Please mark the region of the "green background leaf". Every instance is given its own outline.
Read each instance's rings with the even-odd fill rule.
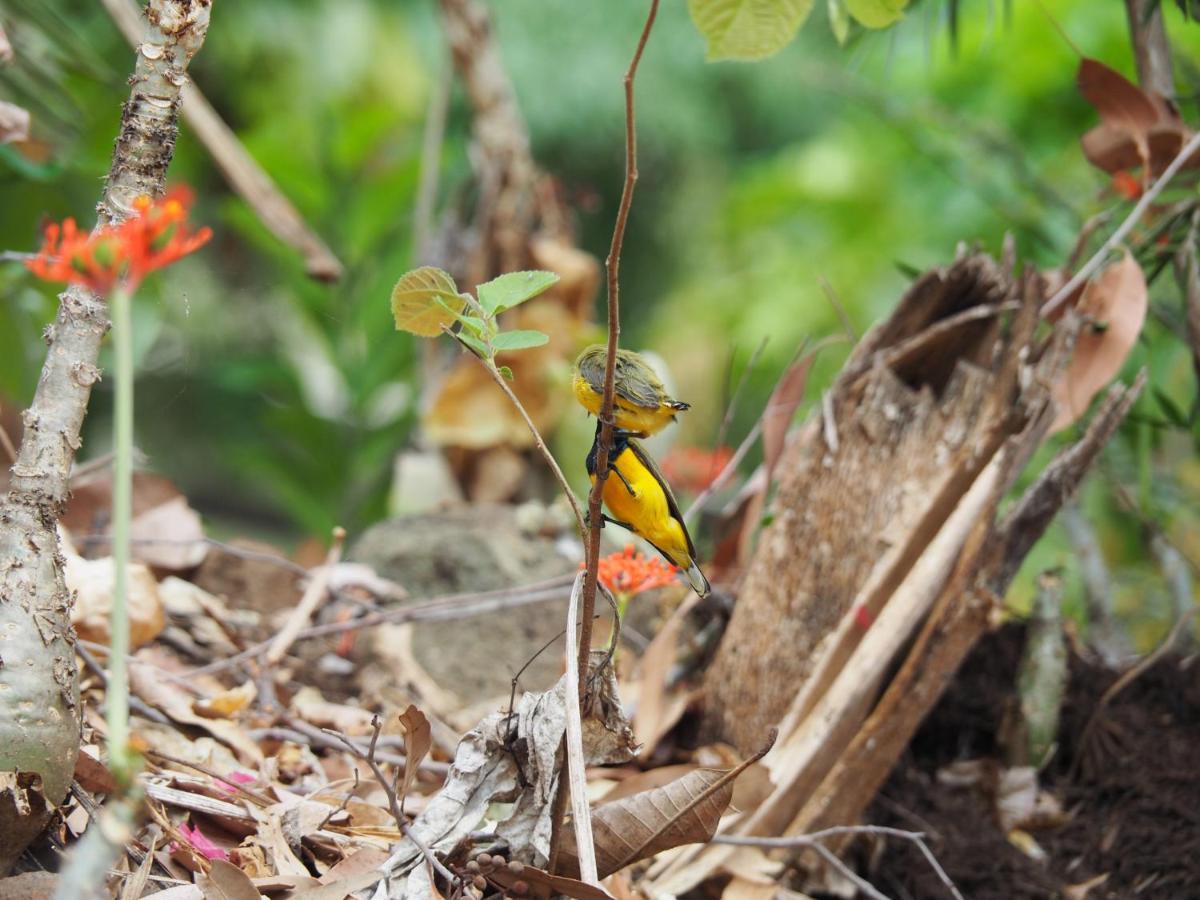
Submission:
[[[549,336],[542,332],[533,330],[516,330],[498,333],[492,340],[493,350],[500,351],[526,349],[545,345],[549,340]]]
[[[887,27],[902,18],[904,9],[908,4],[909,0],[844,0],[849,12],[856,20],[867,28],[878,29]]]
[[[393,289],[391,296],[391,307],[397,329],[421,336],[432,337],[440,335],[444,326],[450,325],[465,306],[465,300],[458,292],[455,283],[449,274],[438,268],[426,266],[410,271],[400,278]]]
[[[812,10],[815,0],[689,0],[688,7],[693,21],[706,40],[708,60],[736,60],[751,61],[766,58],[778,52],[790,43]]]
[[[541,293],[559,280],[559,276],[553,272],[533,270],[507,273],[478,286],[477,291],[479,303],[488,314],[495,314],[511,308]]]

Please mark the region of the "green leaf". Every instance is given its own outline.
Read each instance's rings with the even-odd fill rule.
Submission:
[[[458,292],[452,277],[447,273],[435,267],[421,267],[403,275],[392,290],[391,305],[397,329],[426,337],[433,337],[442,333],[443,327],[452,324],[465,306],[465,300]]]
[[[507,273],[477,287],[477,293],[480,306],[490,315],[496,315],[521,303],[541,293],[559,280],[559,276],[553,272],[533,270]]]
[[[789,44],[812,10],[815,0],[688,0],[689,12],[694,23],[707,42],[707,58],[711,61],[728,59],[732,60],[753,61],[771,56]]]
[[[511,381],[515,378],[512,369],[507,366],[501,366],[498,370],[503,377],[507,380]]]
[[[908,4],[910,0],[845,0],[846,6],[850,14],[860,23],[867,28],[880,29],[887,27],[902,18],[904,9]]]
[[[515,330],[499,333],[492,339],[492,346],[497,351],[505,351],[526,349],[545,345],[549,340],[549,336],[542,332],[533,330]]]
[[[828,16],[832,33],[840,46],[844,46],[848,37],[850,21],[848,12],[845,5],[845,0],[828,0]]]
[[[463,329],[476,336],[482,336],[486,325],[485,321],[480,317],[463,314],[457,317],[459,322],[463,325]]]
[[[472,350],[483,359],[490,359],[494,353],[485,342],[474,336],[464,331],[459,331],[454,337]]]

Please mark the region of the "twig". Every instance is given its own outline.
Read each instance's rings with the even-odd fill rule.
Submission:
[[[683,514],[684,522],[689,525],[695,514],[701,511],[709,499],[724,486],[736,471],[741,462],[761,434],[762,426],[761,415],[717,476],[696,497]]]
[[[346,535],[345,530],[339,526],[333,529],[331,546],[327,554],[325,565],[319,568],[313,576],[299,602],[290,615],[283,627],[271,642],[265,653],[265,662],[271,666],[277,665],[283,658],[319,605],[325,598],[331,570],[340,560]]]
[[[1120,226],[1108,237],[1097,251],[1079,271],[1065,284],[1056,293],[1042,308],[1041,313],[1043,317],[1053,316],[1078,287],[1088,280],[1106,260],[1110,251],[1125,239],[1149,207],[1189,160],[1192,155],[1200,151],[1200,131],[1189,140],[1156,181],[1145,192]]]
[[[853,835],[869,835],[895,837],[913,842],[922,853],[939,879],[956,900],[963,900],[963,897],[925,842],[925,834],[882,826],[863,825],[831,827],[805,835],[782,837],[767,837],[718,835],[711,839],[713,843],[770,848],[788,849],[811,848],[819,852],[824,847],[820,843],[823,838]],[[834,864],[843,874],[848,874],[845,864],[831,854],[824,859]],[[853,874],[849,875],[861,889],[866,890]],[[882,896],[876,891],[872,896]]]
[[[1080,737],[1079,748],[1069,774],[1072,779],[1083,756],[1083,749],[1088,745],[1093,731],[1103,710],[1116,696],[1157,663],[1174,648],[1179,636],[1200,608],[1193,606],[1179,616],[1166,638],[1161,642],[1157,648],[1122,675],[1101,695]]]
[[[386,623],[399,624],[421,621],[446,621],[466,618],[501,609],[509,609],[534,603],[556,599],[574,578],[574,573],[539,582],[526,587],[450,595],[423,603],[371,613],[358,619],[327,623],[302,629],[296,636],[296,642],[352,631],[364,630]],[[251,646],[230,657],[177,674],[164,676],[171,680],[189,680],[199,675],[210,674],[230,669],[262,654],[270,644],[269,640]]]
[[[601,511],[603,488],[609,474],[609,464],[613,438],[613,416],[615,389],[615,368],[620,329],[619,302],[619,276],[620,256],[638,174],[637,159],[634,92],[636,73],[657,15],[660,0],[650,0],[649,10],[633,56],[624,76],[626,152],[625,157],[625,177],[606,266],[607,312],[608,337],[603,395],[599,416],[599,429],[595,477],[588,500],[586,567],[582,593],[582,619],[577,656],[578,678],[578,693],[581,700],[586,694],[598,577],[602,520]],[[548,869],[554,871],[561,843],[562,801],[556,797],[556,805],[552,813],[552,835]]]
[[[634,87],[637,70],[658,12],[659,0],[651,0],[647,17],[632,59],[623,79],[625,102],[625,177],[606,266],[607,312],[608,335],[604,387],[600,416],[601,429],[596,464],[596,478],[589,496],[588,519],[590,530],[587,551],[587,566],[582,595],[582,627],[579,646],[579,690],[581,697],[585,694],[598,573],[601,526],[601,508],[603,488],[608,476],[608,466],[613,437],[613,415],[615,391],[615,367],[620,328],[619,301],[619,278],[620,258],[634,191],[638,177]]]
[[[553,473],[569,502],[574,513],[581,538],[587,533],[587,525],[582,511],[574,492],[556,460],[543,439],[524,406],[515,394],[493,361],[476,356],[522,417],[534,438],[536,448]]]
[[[849,340],[854,343],[858,343],[858,335],[846,310],[833,286],[824,275],[818,275],[818,284],[826,298],[837,315],[844,331]]]
[[[737,385],[732,394],[727,405],[713,445],[718,449],[724,445],[733,418],[749,378],[768,342],[768,338],[764,337],[752,353],[742,372]],[[708,476],[713,477],[717,474],[710,471]]]
[[[171,720],[163,713],[147,704],[136,696],[130,696],[130,709],[145,718],[160,724],[171,724]],[[84,642],[76,642],[76,652],[84,662],[85,666],[98,676],[107,688],[108,682],[108,674],[91,652],[84,646]]]
[[[568,643],[565,649],[566,676],[568,687],[565,691],[566,726],[565,730],[568,783],[564,784],[560,776],[559,792],[569,787],[581,880],[588,884],[599,886],[586,781],[582,718],[579,693],[571,688],[572,684],[582,680],[576,670],[578,655],[573,645],[578,627],[578,606],[584,573],[580,572],[575,581],[568,607],[567,622]]]
[[[433,869],[445,879],[453,888],[457,883],[458,879],[441,861],[425,843],[412,831],[402,810],[401,802],[394,784],[383,771],[377,760],[377,744],[382,727],[382,720],[377,715],[372,718],[372,734],[369,745],[365,753],[341,733],[329,729],[325,732],[341,740],[348,749],[357,757],[366,762],[388,798],[390,810],[403,834],[419,849]]]

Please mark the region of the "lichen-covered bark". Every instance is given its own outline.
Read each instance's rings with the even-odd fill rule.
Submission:
[[[56,525],[68,496],[69,476],[92,386],[101,378],[96,360],[109,321],[104,299],[74,285],[62,293],[56,321],[46,330],[47,356],[32,404],[24,415],[24,434],[7,496],[0,506],[0,836],[0,874],[6,871],[43,826],[51,808],[65,797],[71,781],[80,738],[79,688],[69,615],[71,598],[64,582]],[[146,10],[146,33],[138,49],[130,99],[126,104],[106,186],[98,207],[98,226],[121,220],[129,214],[138,195],[160,193],[176,140],[179,98],[190,59],[205,39],[211,0],[150,0]]]

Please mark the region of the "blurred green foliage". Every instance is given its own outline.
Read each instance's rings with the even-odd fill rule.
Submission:
[[[1073,87],[1078,50],[1134,75],[1123,4],[1077,0],[1049,3],[957,2],[956,49],[950,48],[946,2],[922,0],[885,33],[852,32],[844,49],[831,35],[823,2],[789,48],[763,63],[704,63],[704,43],[681,2],[664,3],[637,81],[641,174],[622,265],[625,343],[657,350],[670,363],[680,394],[695,406],[676,439],[705,445],[716,434],[730,377],[765,335],[771,338],[734,416],[733,439],[744,434],[800,340],[842,328],[822,280],[860,332],[885,313],[907,286],[907,272],[946,261],[960,240],[996,251],[1010,231],[1022,257],[1043,268],[1061,263],[1085,218],[1118,200],[1080,153],[1077,139],[1097,118]],[[195,219],[216,229],[213,245],[150,285],[139,299],[138,445],[212,517],[302,534],[322,533],[335,521],[354,528],[383,514],[393,453],[413,437],[418,393],[415,338],[394,334],[386,300],[398,274],[413,266],[412,221],[423,122],[431,86],[447,70],[433,0],[264,0],[242,3],[215,2],[210,32],[193,77],[255,156],[344,262],[348,274],[334,286],[310,282],[297,255],[278,243],[225,184],[185,124],[171,178],[193,184],[199,196]],[[70,215],[88,221],[108,159],[132,56],[98,4],[81,0],[0,0],[0,15],[18,58],[0,72],[0,96],[30,107],[50,158],[33,164],[11,147],[0,148],[4,203],[0,249],[32,249],[42,220]],[[541,164],[559,178],[578,209],[581,243],[602,259],[607,247],[623,164],[621,77],[645,15],[643,3],[507,0],[492,4],[500,46]],[[1140,470],[1151,495],[1139,498],[1178,536],[1192,533],[1191,503],[1200,487],[1189,418],[1196,394],[1188,350],[1171,331],[1180,320],[1180,296],[1168,272],[1151,287],[1155,313],[1130,367],[1148,363],[1153,386],[1107,465],[1133,484]],[[12,264],[0,271],[0,397],[22,406],[32,392],[53,297]],[[1145,559],[1142,537],[1095,479],[1086,506],[1101,515],[1115,564]],[[442,155],[441,195],[448,197],[467,175],[468,109],[456,91]],[[1163,4],[1181,75],[1191,78],[1200,55],[1200,26]],[[101,384],[87,428],[85,454],[106,451],[108,389]],[[845,350],[824,352],[810,383],[813,398],[838,369]],[[1055,537],[1029,565],[1063,563],[1066,546]],[[1183,115],[1196,122],[1194,95],[1183,97]]]

